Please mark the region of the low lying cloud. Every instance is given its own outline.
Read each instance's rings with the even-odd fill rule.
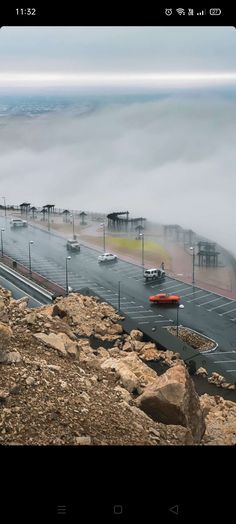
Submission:
[[[6,195],[8,202],[19,203],[26,200],[35,205],[42,205],[49,202],[55,203],[56,207],[110,212],[115,211],[129,210],[133,216],[144,216],[153,221],[167,223],[177,223],[219,242],[236,254],[236,208],[235,204],[236,184],[235,170],[236,160],[235,138],[236,134],[236,105],[234,99],[215,94],[211,96],[186,96],[180,93],[174,96],[150,102],[104,105],[80,116],[76,111],[50,113],[32,118],[22,117],[0,118],[0,131],[1,194]]]

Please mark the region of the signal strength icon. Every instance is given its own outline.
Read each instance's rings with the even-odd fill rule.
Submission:
[[[205,10],[201,10],[203,11],[197,12],[197,15],[205,15]]]
[[[176,11],[178,14],[179,15],[185,15],[185,9],[181,8],[177,8]]]

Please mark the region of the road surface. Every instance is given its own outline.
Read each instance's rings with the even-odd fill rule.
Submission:
[[[52,281],[65,288],[66,274],[66,258],[68,254],[72,257],[68,262],[68,284],[75,290],[88,287],[114,306],[118,308],[118,284],[120,280],[121,292],[121,311],[133,320],[138,328],[144,329],[151,326],[160,329],[170,325],[176,325],[176,308],[163,306],[149,307],[148,295],[163,292],[178,293],[185,308],[179,311],[179,323],[206,335],[216,341],[218,345],[217,350],[207,354],[207,359],[215,365],[215,369],[223,375],[225,370],[232,383],[236,381],[236,300],[230,299],[212,292],[201,289],[167,276],[164,283],[145,283],[142,274],[142,267],[119,259],[117,263],[98,264],[97,258],[100,251],[82,245],[80,253],[68,253],[66,249],[66,240],[52,232],[44,231],[30,225],[26,228],[11,228],[8,220],[3,217],[0,221],[0,226],[5,228],[4,234],[4,252],[16,260],[27,266],[29,265],[29,241],[33,240],[34,244],[31,245],[31,259],[32,269]]]

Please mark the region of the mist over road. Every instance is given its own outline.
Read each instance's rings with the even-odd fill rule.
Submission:
[[[13,116],[1,118],[0,124],[1,193],[8,196],[8,200],[16,204],[26,200],[35,205],[42,205],[52,200],[58,207],[99,211],[129,210],[134,216],[144,216],[151,220],[164,223],[178,223],[218,242],[236,254],[235,226],[236,220],[235,196],[236,190],[235,166],[236,160],[235,138],[236,132],[236,108],[235,99],[231,92],[179,91],[164,95],[139,101],[137,96],[123,104],[115,96],[95,107],[93,111],[80,115],[76,107],[40,114],[44,102],[43,97],[39,97],[39,116]]]

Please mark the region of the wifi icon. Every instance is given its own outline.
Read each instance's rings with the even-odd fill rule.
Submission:
[[[185,9],[181,8],[177,8],[179,9],[176,9],[176,11],[178,14],[179,15],[185,15]]]

